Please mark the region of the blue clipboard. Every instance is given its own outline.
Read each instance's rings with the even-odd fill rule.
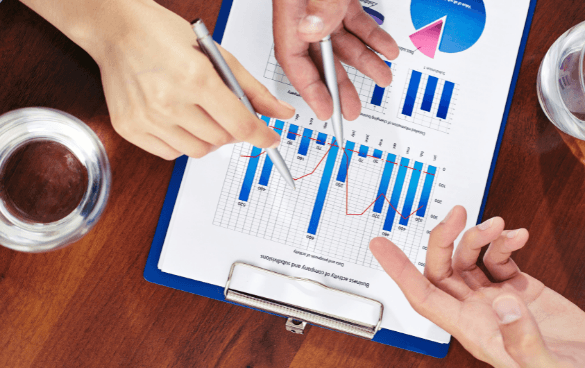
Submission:
[[[194,280],[162,272],[158,267],[158,263],[181,183],[188,158],[183,156],[176,160],[174,168],[152,244],[144,271],[144,278],[150,282],[221,301],[236,304],[224,299],[224,288]],[[492,179],[516,84],[537,0],[531,0],[507,100],[501,125],[496,144],[488,178],[477,222],[481,221],[485,207]],[[449,343],[445,344],[438,343],[386,329],[382,329],[376,333],[373,341],[439,358],[445,357],[448,351]],[[221,43],[231,8],[233,0],[224,0],[222,4],[214,32],[213,37],[216,42]]]

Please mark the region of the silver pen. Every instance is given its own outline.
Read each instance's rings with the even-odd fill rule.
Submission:
[[[208,57],[218,73],[224,82],[228,87],[239,99],[246,107],[249,111],[256,115],[256,113],[254,109],[225,60],[221,54],[205,25],[201,19],[196,19],[192,24],[193,31],[195,32],[199,45]],[[278,150],[274,148],[267,148],[266,151],[276,168],[288,185],[295,189],[295,185],[294,180],[287,166]]]
[[[334,134],[338,143],[339,147],[344,147],[343,122],[336,72],[335,67],[335,62],[333,54],[333,50],[330,36],[327,36],[320,41],[320,45],[323,62],[324,74],[327,87],[333,101],[333,109],[332,122]]]

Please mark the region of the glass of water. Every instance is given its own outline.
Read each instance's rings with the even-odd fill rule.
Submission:
[[[29,107],[8,112],[0,116],[0,244],[14,250],[26,252],[43,252],[60,248],[78,240],[94,226],[106,206],[111,180],[111,170],[104,147],[95,133],[80,120],[64,112],[47,108]]]
[[[566,31],[550,48],[542,62],[539,71],[537,83],[537,91],[540,104],[550,121],[562,131],[578,139],[585,140],[585,83],[584,74],[585,62],[584,58],[585,48],[585,21]]]

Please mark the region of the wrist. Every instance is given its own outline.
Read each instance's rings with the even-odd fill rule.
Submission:
[[[98,5],[99,9],[89,9],[81,22],[77,22],[69,28],[66,34],[69,38],[85,50],[96,62],[102,68],[112,50],[117,48],[133,35],[141,31],[137,18],[150,3],[155,3],[150,0],[133,0],[129,1],[125,0],[120,1],[116,0],[106,0]]]
[[[144,7],[155,2],[147,0],[70,0],[55,2],[49,2],[45,0],[22,0],[20,1],[47,20],[74,42],[82,48],[101,66],[105,59],[109,49],[132,33],[136,32],[137,27],[135,19]]]

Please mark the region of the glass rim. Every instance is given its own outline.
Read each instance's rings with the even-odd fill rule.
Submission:
[[[36,223],[17,218],[0,200],[0,244],[14,250],[26,252],[42,252],[60,248],[77,241],[93,227],[101,215],[107,203],[111,181],[111,169],[105,149],[96,134],[83,122],[70,114],[50,108],[30,107],[10,111],[0,116],[0,173],[3,169],[9,157],[23,145],[41,140],[53,141],[64,145],[80,162],[87,171],[88,179],[87,187],[80,202],[74,210],[59,220],[47,223]]]
[[[581,84],[581,92],[582,90],[585,94],[585,79],[583,79],[585,76],[583,72],[583,68],[585,68],[585,44],[581,49],[581,54],[579,57],[579,81]]]

